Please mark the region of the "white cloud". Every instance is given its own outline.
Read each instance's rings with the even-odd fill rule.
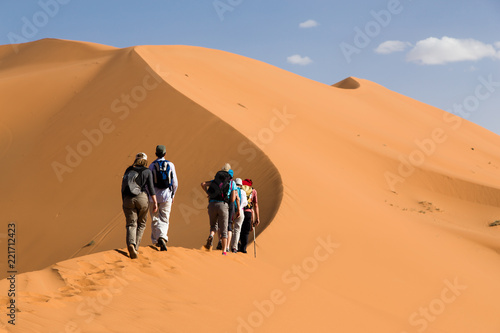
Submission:
[[[299,24],[299,27],[302,28],[310,28],[315,27],[319,25],[317,21],[310,19]]]
[[[473,39],[457,39],[444,36],[440,39],[433,37],[418,41],[413,49],[409,51],[406,57],[407,61],[429,65],[444,64],[452,62],[465,61],[476,61],[487,57],[500,59],[500,51],[497,51],[493,45],[484,43]],[[498,47],[497,43],[494,45]]]
[[[308,56],[302,56],[297,54],[295,55],[294,55],[287,57],[287,62],[293,64],[303,65],[307,65],[313,62]]]
[[[390,40],[380,44],[375,50],[376,53],[383,54],[389,54],[395,52],[399,52],[403,51],[408,47],[412,45],[408,42],[399,41],[395,40]]]

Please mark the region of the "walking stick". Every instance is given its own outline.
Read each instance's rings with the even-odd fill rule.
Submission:
[[[253,227],[254,243],[254,256],[256,259],[256,240],[255,242],[256,237],[255,230],[256,226]]]

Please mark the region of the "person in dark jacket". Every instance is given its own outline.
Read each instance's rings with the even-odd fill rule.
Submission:
[[[249,234],[253,229],[259,225],[260,221],[259,204],[258,206],[257,190],[253,188],[253,183],[251,179],[246,179],[242,181],[242,189],[246,192],[247,198],[247,205],[244,209],[244,218],[241,230],[240,237],[240,246],[237,252],[247,253],[247,249]]]
[[[149,202],[146,189],[151,193],[155,193],[154,188],[152,172],[147,167],[147,155],[144,153],[138,153],[134,161],[133,165],[127,168],[123,177],[121,193],[122,191],[123,209],[126,220],[126,240],[128,252],[131,259],[137,258],[139,245],[141,241],[146,225]],[[152,195],[153,212],[158,209],[156,195]]]

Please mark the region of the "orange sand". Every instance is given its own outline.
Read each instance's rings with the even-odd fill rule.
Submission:
[[[315,332],[410,333],[414,332],[497,333],[500,329],[497,305],[500,298],[500,228],[487,225],[500,218],[500,137],[463,119],[358,78],[348,78],[330,87],[248,58],[216,50],[185,46],[140,46],[122,49],[88,43],[48,39],[19,45],[17,54],[11,45],[0,46],[0,121],[1,187],[5,193],[0,205],[4,217],[0,237],[6,259],[7,224],[16,224],[15,326],[9,324],[9,269],[2,264],[0,287],[0,332]],[[151,245],[148,224],[137,261],[128,259],[125,250],[125,232],[120,193],[121,176],[137,152],[145,151],[152,160],[156,144],[167,145],[167,158],[176,164],[180,185],[171,217],[169,252],[157,252]],[[219,251],[208,252],[201,250],[208,234],[207,203],[198,183],[209,179],[226,162],[232,163],[236,178],[252,178],[259,194],[262,225],[258,227],[257,258],[253,257],[253,243],[248,254],[221,256]]]

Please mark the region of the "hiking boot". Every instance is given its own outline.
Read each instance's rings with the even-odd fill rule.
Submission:
[[[160,251],[167,251],[166,241],[162,238],[160,237],[158,240],[158,244],[160,248]]]
[[[207,240],[207,242],[204,247],[208,250],[209,249],[211,249],[213,240],[213,236],[209,236]]]
[[[239,251],[236,249],[232,249],[232,253],[236,253]]]
[[[137,257],[137,252],[135,248],[134,244],[129,244],[127,248],[128,248],[129,255],[131,259],[136,259]]]
[[[222,250],[222,244],[220,239],[219,241],[216,249],[218,250]]]

